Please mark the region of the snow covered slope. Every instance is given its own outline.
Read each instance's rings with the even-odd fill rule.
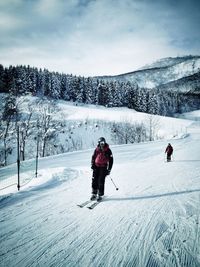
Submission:
[[[48,106],[52,111],[50,114],[51,118],[51,123],[48,130],[47,135],[49,137],[45,155],[47,156],[72,151],[93,148],[97,140],[101,136],[106,136],[106,140],[113,145],[119,143],[113,132],[113,124],[116,123],[130,123],[131,125],[144,123],[146,134],[146,141],[148,139],[150,125],[151,115],[123,107],[119,108],[108,108],[100,106],[81,104],[59,100],[56,101],[56,104],[45,101],[42,102],[40,98],[28,96],[20,96],[17,101],[21,103],[20,108],[24,124],[29,130],[26,140],[25,160],[35,158],[36,151],[38,130],[35,123],[38,118],[42,122],[42,107]],[[175,120],[169,117],[153,116],[157,125],[153,134],[155,139],[162,138],[170,138],[187,132],[187,128],[191,123],[191,121],[181,119]],[[14,126],[10,125],[10,136],[9,145],[10,151],[7,156],[7,161],[9,165],[15,162],[17,157],[16,152],[17,145],[16,142],[16,130],[13,131]],[[4,148],[3,137],[0,141],[0,156],[1,162],[4,162]],[[0,94],[0,109],[3,110],[2,105],[5,101],[6,95]],[[28,124],[27,115],[32,113],[31,124]],[[40,146],[40,155],[42,155],[42,149]],[[43,142],[41,137],[40,143]],[[32,110],[29,110],[30,105]]]
[[[116,80],[136,82],[139,87],[151,88],[171,82],[194,74],[199,72],[200,68],[200,56],[193,56],[195,57],[189,56],[191,57],[170,58],[162,59],[158,61],[139,70],[132,72],[118,75],[114,76],[108,76],[98,77],[108,80]]]
[[[142,69],[159,68],[166,67],[170,67],[184,62],[193,60],[193,62],[196,58],[198,60],[200,57],[200,56],[193,56],[189,55],[189,56],[176,57],[172,57],[162,58],[150,64],[147,64],[141,68],[140,67],[140,71]]]
[[[168,140],[138,144],[117,146],[112,146],[114,157],[114,164],[111,176],[119,188],[117,192],[108,176],[106,180],[106,199],[93,210],[77,207],[77,204],[89,198],[91,181],[90,160],[93,150],[79,151],[41,159],[39,165],[39,177],[34,179],[17,193],[2,197],[0,203],[1,212],[0,223],[0,266],[25,266],[64,266],[77,267],[128,266],[134,267],[154,266],[167,267],[180,266],[200,266],[200,152],[200,128],[199,121],[195,120],[188,128],[188,135],[184,138],[170,140],[175,152],[172,162],[166,164],[164,152]],[[9,177],[14,171],[15,165],[0,169],[0,174]],[[194,116],[199,119],[199,113]]]

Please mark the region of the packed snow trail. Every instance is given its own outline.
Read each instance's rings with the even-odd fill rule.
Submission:
[[[170,141],[174,148],[174,160],[168,164],[164,160],[164,152],[167,142],[163,141],[113,147],[114,163],[111,175],[119,188],[117,192],[108,176],[106,183],[106,199],[92,210],[77,207],[77,204],[82,202],[90,196],[91,176],[90,165],[91,151],[76,152],[40,160],[40,170],[46,171],[46,176],[51,169],[53,173],[51,181],[41,185],[33,185],[28,188],[1,200],[0,205],[1,210],[0,227],[1,231],[0,238],[0,266],[64,266],[77,267],[124,266],[147,267],[200,266],[200,163],[200,133],[198,127],[195,132],[191,133],[187,138]],[[10,166],[9,174],[14,172]]]

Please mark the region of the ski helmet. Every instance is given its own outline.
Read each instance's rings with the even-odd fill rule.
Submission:
[[[101,144],[105,144],[106,142],[105,138],[104,137],[100,137],[98,141],[99,146]]]

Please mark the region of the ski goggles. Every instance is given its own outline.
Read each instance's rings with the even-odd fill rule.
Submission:
[[[101,145],[105,145],[105,143],[106,142],[102,141],[97,142]]]

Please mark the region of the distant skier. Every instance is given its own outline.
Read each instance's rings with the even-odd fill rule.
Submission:
[[[99,202],[104,194],[105,177],[110,174],[113,164],[113,157],[112,152],[104,137],[100,137],[98,141],[98,144],[92,156],[91,165],[92,171],[93,169],[92,188],[92,193],[91,200],[95,200],[96,198]]]
[[[167,153],[167,162],[170,162],[171,161],[171,157],[173,153],[173,148],[170,143],[169,143],[167,147],[166,148],[165,153]]]

